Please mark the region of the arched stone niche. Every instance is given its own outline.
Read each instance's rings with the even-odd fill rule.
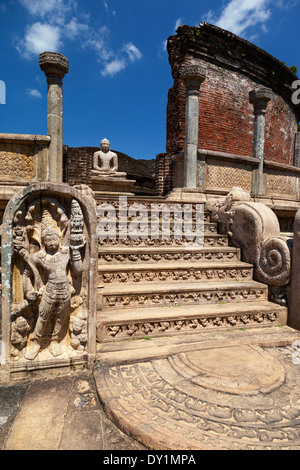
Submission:
[[[21,193],[16,194],[10,201],[5,211],[2,227],[2,339],[1,362],[2,375],[27,371],[82,364],[92,364],[95,356],[96,343],[95,336],[97,273],[97,251],[95,202],[91,190],[86,186],[71,187],[65,184],[39,183],[28,187]]]

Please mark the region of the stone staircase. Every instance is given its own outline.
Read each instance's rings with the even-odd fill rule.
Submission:
[[[287,321],[287,309],[268,301],[268,285],[253,281],[253,265],[242,262],[240,249],[229,246],[228,236],[219,234],[215,223],[210,222],[210,213],[204,213],[204,225],[203,244],[189,246],[184,238],[178,240],[174,235],[174,216],[171,222],[171,232],[170,239],[164,240],[161,236],[154,240],[149,237],[114,239],[99,240],[97,341],[108,346],[119,342],[143,338],[148,339],[160,337],[199,334],[206,331],[270,327],[274,325],[285,325]],[[191,205],[192,219],[195,221],[195,205]],[[118,204],[114,204],[118,213]],[[163,213],[159,221],[163,221]]]

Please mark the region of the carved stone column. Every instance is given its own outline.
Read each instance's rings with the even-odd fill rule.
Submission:
[[[63,176],[63,92],[62,88],[63,84],[62,80],[68,71],[69,65],[68,59],[59,53],[51,52],[45,52],[39,55],[39,64],[41,69],[46,74],[48,86],[47,103],[47,130],[48,134],[51,138],[51,142],[49,148],[49,159],[47,180],[51,182],[62,182]]]
[[[0,326],[0,380],[9,381],[10,374],[56,367],[68,367],[72,364],[87,364],[92,368],[96,353],[97,270],[98,244],[96,229],[97,222],[94,195],[88,186],[82,185],[71,187],[65,184],[42,182],[27,187],[21,192],[15,194],[8,203],[3,218],[2,231],[2,292]]]
[[[200,66],[194,65],[192,66],[185,66],[181,71],[181,78],[184,82],[186,86],[186,114],[185,137],[184,173],[184,187],[194,189],[197,185],[197,157],[198,143],[199,121],[199,96],[201,83],[205,80],[206,74],[206,69]]]
[[[255,90],[254,90],[249,93],[249,99],[250,103],[254,105],[254,123],[253,146],[253,157],[259,159],[259,166],[258,171],[254,179],[253,184],[253,190],[254,194],[263,194],[263,175],[264,153],[265,131],[265,116],[268,102],[272,99],[272,91],[264,88],[260,88]]]
[[[300,167],[300,132],[297,132],[295,135],[295,142],[294,159],[294,166],[299,167]]]

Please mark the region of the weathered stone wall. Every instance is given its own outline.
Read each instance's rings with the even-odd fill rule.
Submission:
[[[51,140],[50,136],[19,134],[0,133],[0,223],[2,222],[3,212],[8,202],[13,196],[17,192],[32,183],[38,181],[46,181],[49,175],[48,169],[49,151],[49,147]]]
[[[48,149],[51,138],[48,136],[15,134],[0,134],[0,178],[1,182],[10,181],[16,182],[46,180],[47,176],[47,169]]]
[[[91,185],[92,158],[95,151],[100,149],[96,147],[65,147],[64,156],[64,181],[71,185],[84,184]],[[137,193],[154,194],[155,192],[155,160],[136,160],[123,153],[113,150],[118,156],[119,172],[127,172],[127,178],[136,180]]]
[[[265,160],[292,165],[294,156],[295,135],[299,118],[299,112],[291,102],[292,91],[291,86],[296,77],[290,70],[264,51],[228,32],[207,24],[203,24],[196,28],[184,26],[178,29],[177,36],[170,37],[168,43],[169,59],[175,83],[169,92],[167,112],[167,152],[175,154],[184,150],[185,126],[185,87],[179,76],[181,66],[191,64],[201,65],[207,69],[206,78],[201,87],[199,109],[199,135],[198,148],[248,156],[252,156],[253,134],[253,107],[249,102],[249,91],[261,86],[268,87],[273,91],[273,99],[268,103],[265,128]]]

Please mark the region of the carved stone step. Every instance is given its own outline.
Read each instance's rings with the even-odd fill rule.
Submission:
[[[151,234],[151,227],[153,231],[157,230],[161,233],[163,229],[168,230],[173,233],[176,226],[183,234],[185,230],[190,230],[188,223],[186,223],[186,228],[183,220],[178,221],[174,221],[171,217],[169,223],[168,221],[164,222],[160,219],[157,221],[151,222],[151,219],[148,219],[147,224],[145,223],[141,224],[141,227],[136,223],[132,220],[127,220],[127,230],[129,234],[136,231],[142,230],[142,226],[146,231],[146,226],[149,234]],[[213,222],[207,222],[203,221],[203,224],[198,223],[198,227],[194,221],[191,228],[194,232],[197,229],[201,229],[205,233],[217,233],[217,223]],[[116,221],[115,223],[104,222],[100,227],[108,233],[112,230],[114,230],[118,233],[119,231],[123,230],[123,226]],[[101,223],[101,219],[98,219],[98,222]]]
[[[275,325],[286,325],[287,319],[287,309],[267,301],[259,302],[248,302],[237,304],[230,304],[187,306],[164,308],[146,308],[142,310],[133,309],[127,310],[113,310],[109,312],[98,313],[97,320],[97,341],[102,342],[109,342],[124,341],[135,338],[156,337],[171,335],[182,335],[205,332],[210,329],[242,329],[260,327],[267,327]]]
[[[129,264],[163,262],[173,263],[176,262],[187,262],[187,263],[203,261],[234,261],[240,259],[240,249],[233,247],[204,247],[196,249],[192,249],[186,250],[185,247],[142,247],[138,248],[132,247],[127,248],[101,247],[99,250],[99,265],[122,264],[120,265]]]
[[[188,240],[184,237],[177,239],[171,236],[168,240],[160,239],[151,239],[150,237],[140,238],[135,239],[130,237],[122,239],[117,237],[114,239],[110,237],[105,239],[99,238],[98,243],[100,249],[103,247],[107,246],[114,247],[112,246],[124,247],[128,246],[135,247],[133,246],[148,247],[154,246],[158,247],[179,246],[183,246],[187,249],[199,247],[203,246],[202,237],[199,237],[199,241],[195,243]],[[204,246],[218,247],[223,246],[228,246],[228,236],[219,234],[204,234],[203,238]]]
[[[164,307],[212,304],[218,304],[229,303],[233,304],[248,301],[263,301],[267,300],[268,294],[268,289],[266,285],[253,281],[248,281],[238,282],[234,281],[218,282],[195,282],[189,283],[180,281],[176,283],[148,283],[138,284],[133,287],[132,284],[116,285],[98,289],[98,310],[127,309],[140,309],[150,307]]]
[[[135,289],[135,285],[142,282],[174,282],[185,281],[192,282],[202,280],[206,282],[211,280],[218,281],[234,280],[237,282],[242,281],[251,280],[253,275],[253,268],[251,264],[235,261],[237,262],[215,262],[181,263],[164,263],[148,264],[122,265],[98,266],[99,279],[99,283],[108,284],[113,284],[134,283],[133,291]]]

